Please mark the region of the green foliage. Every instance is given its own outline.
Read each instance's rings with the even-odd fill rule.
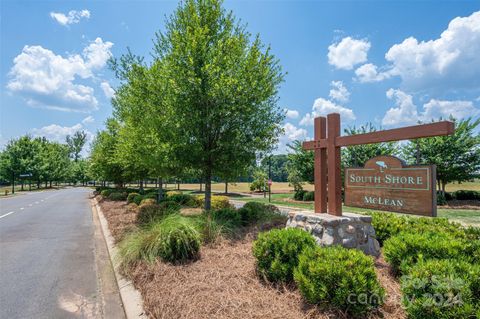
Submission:
[[[467,119],[460,121],[450,118],[450,120],[455,121],[455,131],[453,135],[418,139],[406,144],[402,151],[406,160],[415,164],[418,154],[419,164],[436,164],[437,179],[441,185],[443,191],[445,191],[445,185],[455,181],[459,182],[468,181],[478,176],[480,169],[480,154],[479,150],[480,144],[480,137],[477,128],[480,124],[480,118],[475,120]]]
[[[296,190],[293,196],[295,200],[302,201],[304,197],[307,192],[308,191],[301,189],[297,189],[299,190]]]
[[[480,200],[480,193],[479,191],[469,190],[459,190],[454,192],[454,198],[458,200]]]
[[[199,229],[203,243],[208,244],[215,244],[222,236],[230,233],[232,229],[229,229],[212,218],[210,214],[205,213],[200,216],[197,220],[199,227]]]
[[[287,166],[288,160],[288,156],[284,154],[277,154],[275,155],[271,155],[264,157],[261,161],[260,168],[265,172],[270,172],[270,178],[275,182],[286,182],[288,177]]]
[[[249,185],[251,191],[266,191],[268,186],[267,184],[268,180],[268,177],[264,170],[258,169],[256,169],[253,174],[253,180],[250,184],[250,187]]]
[[[362,315],[382,304],[384,296],[384,291],[377,279],[372,258],[357,250],[344,248],[339,246],[316,247],[305,250],[299,257],[298,266],[294,272],[294,279],[302,295],[309,303],[320,304],[327,307],[334,307],[355,315]]]
[[[420,233],[427,232],[434,232],[447,234],[457,238],[465,238],[466,234],[464,229],[460,224],[452,222],[445,218],[410,217],[400,215],[391,213],[379,213],[375,212],[368,214],[372,216],[372,224],[375,230],[377,239],[381,245],[389,238],[402,232]]]
[[[170,202],[166,201],[168,202],[163,202],[159,204],[153,203],[151,202],[143,203],[138,207],[137,224],[144,225],[153,221],[164,217],[171,214],[178,213],[180,208],[178,204],[174,202]]]
[[[67,135],[66,138],[66,142],[68,146],[69,154],[69,155],[76,163],[80,158],[80,154],[85,144],[87,139],[87,135],[85,131],[81,130],[83,131],[76,131],[73,136]]]
[[[177,193],[169,195],[167,197],[169,201],[173,201],[183,206],[192,207],[197,207],[199,204],[197,200],[194,196],[187,194],[180,193]]]
[[[298,264],[298,255],[306,248],[310,248],[315,246],[315,239],[308,233],[298,228],[288,228],[284,229],[277,229],[259,234],[258,238],[253,244],[253,254],[257,262],[257,270],[260,275],[270,281],[275,282],[291,282],[293,279],[293,270]]]
[[[256,225],[261,225],[267,223],[274,223],[277,221],[285,223],[286,221],[286,217],[281,215],[279,210],[276,206],[251,201],[253,202],[247,202],[242,208],[238,209],[238,212],[241,217],[242,224],[245,226]]]
[[[313,184],[314,178],[314,152],[309,150],[305,150],[302,145],[301,141],[293,141],[292,144],[288,145],[291,151],[288,155],[288,159],[287,170],[289,173],[289,182],[294,184],[301,185],[299,181],[307,182]]]
[[[157,200],[152,198],[146,198],[144,197],[141,202],[140,205],[147,204],[157,204]]]
[[[127,199],[127,203],[131,203],[134,202],[135,197],[138,196],[139,196],[139,194],[135,192],[132,192],[128,194]]]
[[[138,205],[140,205],[142,200],[143,200],[144,196],[143,198],[143,195],[139,195],[141,194],[134,196],[133,198],[133,202]]]
[[[125,201],[127,198],[127,193],[123,192],[112,192],[108,195],[108,199],[114,201]]]
[[[305,192],[303,196],[303,201],[314,201],[314,197],[315,193],[312,191],[307,191],[309,192]]]
[[[396,274],[407,273],[410,267],[420,260],[435,259],[462,259],[474,262],[480,257],[478,244],[472,243],[441,233],[425,232],[427,233],[401,233],[388,239],[384,243],[383,253],[387,262],[389,262],[393,270]]]
[[[181,208],[180,204],[174,201],[168,200],[164,201],[159,204],[160,209],[170,211],[179,212]]]
[[[363,167],[365,162],[374,157],[382,155],[393,155],[398,153],[398,143],[394,142],[387,143],[378,143],[349,146],[342,149],[342,165],[345,167]],[[357,128],[355,126],[347,128],[344,131],[346,136],[369,133],[377,131],[377,128],[372,123],[368,123]]]
[[[211,209],[216,210],[224,208],[231,208],[232,206],[229,201],[229,198],[225,196],[219,196],[215,195],[211,197]],[[198,206],[201,207],[205,205],[205,196],[203,195],[198,195],[197,194],[196,199],[198,202]]]
[[[470,264],[460,260],[432,260],[422,261],[412,266],[407,275],[401,277],[401,287],[403,295],[403,303],[409,318],[415,319],[432,318],[445,319],[456,318],[460,319],[467,318],[473,318],[480,305],[480,266]]]
[[[107,197],[115,191],[112,189],[105,189],[101,191],[100,194],[102,197],[107,198],[109,198]]]
[[[240,213],[234,208],[221,208],[223,209],[214,210],[210,213],[211,215],[211,219],[215,221],[216,223],[225,227],[228,229],[232,230],[241,226],[242,226],[242,221]]]
[[[171,214],[162,219],[153,221],[145,227],[129,235],[120,243],[119,248],[122,269],[127,272],[130,267],[140,260],[145,260],[149,262],[153,262],[159,257],[164,261],[174,263],[180,263],[199,258],[200,252],[201,236],[194,221],[190,219],[177,214]]]

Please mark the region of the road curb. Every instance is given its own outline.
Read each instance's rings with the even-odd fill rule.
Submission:
[[[95,197],[92,201],[92,207],[94,207],[98,215],[103,236],[105,240],[110,259],[113,267],[115,277],[119,290],[120,295],[124,308],[127,319],[143,319],[147,318],[143,306],[143,300],[139,291],[134,287],[133,282],[121,275],[119,271],[119,264],[117,256],[118,250],[114,243],[114,239],[109,230],[107,221]]]

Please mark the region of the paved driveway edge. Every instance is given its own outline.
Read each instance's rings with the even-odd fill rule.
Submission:
[[[132,282],[120,274],[118,270],[118,258],[116,258],[119,249],[115,246],[113,236],[112,236],[108,227],[108,223],[96,199],[92,199],[92,208],[99,218],[102,231],[107,247],[110,259],[113,266],[115,276],[127,319],[135,319],[139,318],[143,319],[147,318],[143,306],[143,300],[139,291],[134,286]]]

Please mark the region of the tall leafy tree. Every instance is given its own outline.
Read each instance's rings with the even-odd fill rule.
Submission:
[[[286,168],[288,161],[288,156],[285,154],[277,154],[273,155],[270,155],[263,158],[261,162],[261,168],[268,174],[269,170],[272,181],[279,182],[286,182],[288,175],[287,168]]]
[[[155,43],[154,58],[162,63],[162,70],[166,79],[163,96],[173,112],[170,118],[173,124],[175,158],[185,166],[200,170],[204,176],[206,188],[205,208],[210,210],[211,188],[212,176],[226,167],[249,165],[257,152],[270,150],[276,142],[281,129],[280,124],[284,116],[283,112],[277,105],[277,95],[279,86],[283,79],[283,74],[276,58],[271,54],[270,49],[263,46],[258,36],[252,40],[244,25],[240,24],[231,13],[222,8],[222,2],[217,0],[186,0],[181,3],[174,14],[166,22],[166,31],[158,33]],[[234,155],[243,161],[233,160]]]
[[[76,162],[77,162],[80,157],[80,154],[82,150],[85,145],[87,137],[87,135],[85,131],[78,131],[73,134],[73,136],[67,135],[66,138],[66,142],[68,146],[70,155],[72,159]]]
[[[411,141],[405,145],[402,150],[405,157],[409,163],[432,164],[436,164],[437,180],[439,189],[445,192],[445,188],[448,183],[469,181],[480,176],[480,136],[476,130],[480,123],[480,119],[473,120],[467,119],[460,121],[451,118],[456,124],[454,135],[438,137],[426,138]]]
[[[302,147],[302,143],[297,140],[288,145],[290,152],[288,155],[288,161],[287,168],[289,179],[289,183],[297,185],[299,179],[304,182],[307,182],[313,184],[314,180],[314,151],[306,150]]]
[[[382,155],[396,155],[398,152],[398,144],[394,142],[389,142],[387,143],[378,143],[349,146],[342,149],[342,165],[345,167],[358,167],[363,166],[365,162],[371,158]],[[359,127],[358,128],[354,126],[347,128],[344,131],[345,135],[354,135],[368,133],[377,131],[376,127],[371,124],[372,123],[368,123]]]

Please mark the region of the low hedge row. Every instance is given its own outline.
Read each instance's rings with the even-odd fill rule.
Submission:
[[[354,315],[362,315],[382,304],[384,299],[384,291],[377,279],[372,258],[356,250],[348,250],[340,246],[324,247],[316,246],[315,240],[312,235],[298,228],[289,228],[280,230],[274,230],[260,234],[253,246],[253,253],[257,262],[257,272],[267,280],[277,283],[288,283],[294,281],[305,299],[309,302],[327,307],[335,307]]]

